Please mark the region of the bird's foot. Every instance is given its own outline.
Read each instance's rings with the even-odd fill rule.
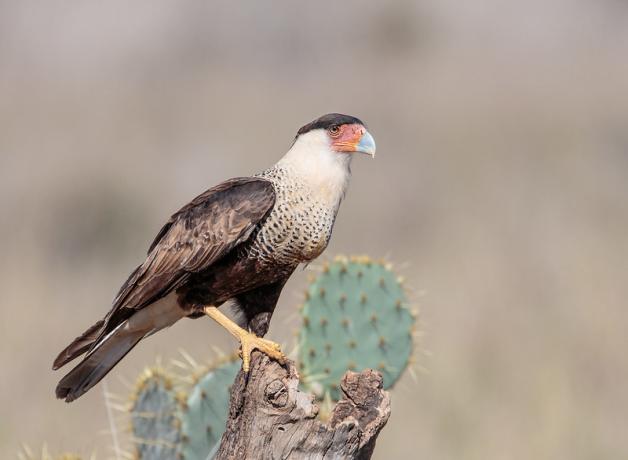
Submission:
[[[243,362],[243,370],[248,373],[250,366],[250,357],[253,350],[258,350],[264,353],[281,364],[285,364],[287,360],[286,356],[282,353],[279,345],[269,340],[260,337],[242,328],[235,323],[213,306],[205,306],[204,313],[213,319],[230,332],[233,336],[237,337],[241,344],[241,355]]]
[[[269,340],[259,337],[254,334],[247,331],[244,331],[242,335],[239,337],[241,345],[241,356],[243,363],[243,370],[248,373],[250,366],[250,361],[252,350],[258,350],[264,353],[271,358],[277,361],[281,364],[286,364],[287,359],[281,350],[280,345]]]

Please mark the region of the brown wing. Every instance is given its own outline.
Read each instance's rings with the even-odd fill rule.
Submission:
[[[266,217],[274,205],[275,195],[273,185],[267,180],[249,177],[231,179],[201,194],[173,215],[160,231],[150,247],[146,261],[135,270],[122,287],[115,299],[112,309],[105,319],[105,329],[108,330],[137,310],[157,300],[183,284],[191,274],[201,271],[220,259],[236,246],[248,239],[258,223]]]

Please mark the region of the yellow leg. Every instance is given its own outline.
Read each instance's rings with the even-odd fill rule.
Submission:
[[[248,331],[240,327],[215,307],[209,306],[204,308],[205,314],[214,320],[240,341],[241,347],[241,354],[243,362],[243,368],[245,372],[249,372],[250,360],[250,356],[253,350],[259,350],[283,365],[286,361],[286,356],[282,353],[279,345],[269,340],[263,339]]]

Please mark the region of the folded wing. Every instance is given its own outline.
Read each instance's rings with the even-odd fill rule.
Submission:
[[[59,354],[52,368],[57,369],[86,351],[94,350],[115,329],[138,311],[162,298],[186,282],[191,275],[209,267],[227,254],[238,245],[248,240],[255,229],[269,213],[275,202],[274,188],[270,182],[259,178],[248,177],[228,180],[204,192],[174,214],[161,229],[151,245],[145,262],[136,268],[123,285],[114,300],[112,308],[105,318],[91,327],[75,340]]]

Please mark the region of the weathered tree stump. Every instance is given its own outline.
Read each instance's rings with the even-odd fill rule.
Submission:
[[[382,389],[382,375],[369,369],[360,373],[348,371],[341,382],[343,397],[336,405],[328,422],[324,424],[316,418],[318,411],[313,396],[298,390],[299,379],[294,363],[290,362],[284,367],[257,351],[253,356],[249,374],[239,373],[231,390],[229,414],[226,429],[222,437],[216,459],[370,459],[377,437],[390,415],[390,395]]]

